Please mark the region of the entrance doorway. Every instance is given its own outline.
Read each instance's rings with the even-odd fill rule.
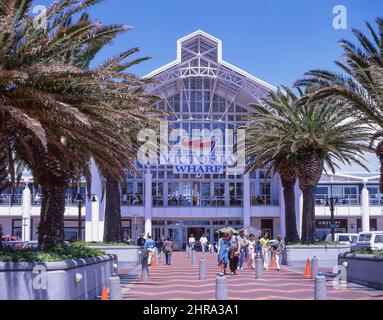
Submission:
[[[200,250],[201,248],[199,241],[202,236],[205,235],[209,241],[210,236],[209,231],[209,229],[196,227],[189,227],[191,228],[187,228],[187,236],[188,234],[187,242],[192,233],[196,241],[195,247],[196,245],[196,250]]]

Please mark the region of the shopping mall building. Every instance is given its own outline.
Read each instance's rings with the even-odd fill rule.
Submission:
[[[241,147],[238,136],[247,122],[247,115],[252,111],[249,105],[253,103],[262,103],[261,99],[277,88],[222,60],[222,41],[199,30],[179,40],[177,46],[177,59],[153,72],[147,77],[153,77],[158,81],[148,90],[163,99],[156,107],[168,112],[169,134],[165,133],[168,145],[161,149],[161,157],[149,163],[137,162],[143,174],[127,172],[128,186],[122,190],[122,201],[121,206],[124,234],[134,239],[142,232],[151,232],[155,238],[169,235],[179,247],[184,247],[188,236],[191,232],[198,237],[204,234],[212,241],[217,238],[216,230],[226,226],[232,226],[237,228],[252,227],[256,230],[268,231],[274,236],[285,233],[284,206],[282,187],[278,176],[266,176],[267,168],[251,174],[242,175],[240,161],[235,157]],[[354,233],[364,230],[383,230],[383,215],[378,183],[378,174],[356,173],[324,174],[317,189],[316,210],[317,237],[321,239],[330,232],[331,222],[327,197],[337,197],[335,208],[335,223],[337,231]],[[34,187],[31,177],[26,174],[20,184],[0,195],[0,223],[4,234],[19,236],[26,240],[37,238],[41,198],[41,190]],[[95,170],[92,185],[92,199],[81,208],[77,199],[77,193],[85,194],[85,187],[68,188],[65,217],[65,233],[67,239],[76,238],[79,208],[82,215],[83,237],[88,241],[102,241],[105,201],[102,195],[100,179]],[[302,218],[302,194],[296,186],[296,213],[299,232]]]

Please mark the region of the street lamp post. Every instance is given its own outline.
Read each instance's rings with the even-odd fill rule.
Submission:
[[[79,193],[76,198],[76,200],[78,203],[78,225],[77,240],[80,241],[82,240],[82,206],[84,201],[84,197],[83,195]],[[95,195],[92,195],[92,202],[97,202]]]
[[[82,240],[82,204],[84,199],[82,195],[79,193],[77,196],[76,200],[78,201],[78,225],[77,240],[80,241]]]
[[[329,197],[331,198],[327,198],[327,204],[330,208],[331,218],[331,226],[332,241],[335,241],[335,201],[339,200],[337,199],[339,198]]]

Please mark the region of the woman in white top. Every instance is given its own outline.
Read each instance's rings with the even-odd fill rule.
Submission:
[[[251,234],[248,241],[247,240],[248,254],[248,267],[252,269],[253,271],[255,268],[255,261],[256,243],[255,236],[252,234]]]
[[[193,234],[191,234],[188,241],[189,243],[189,247],[192,249],[190,250],[195,250],[195,243],[196,241]]]

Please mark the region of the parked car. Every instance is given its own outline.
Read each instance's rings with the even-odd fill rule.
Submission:
[[[28,241],[30,242],[26,242],[24,246],[24,249],[36,249],[40,246],[39,245],[38,241]]]
[[[5,242],[18,241],[22,241],[22,239],[18,237],[14,236],[6,235],[7,236],[2,236],[2,241]]]
[[[357,242],[352,246],[352,251],[365,249],[370,250],[383,250],[383,231],[375,231],[373,232],[363,232],[359,234]]]
[[[23,241],[8,241],[10,242],[6,242],[6,246],[7,248],[16,249],[20,249],[24,248],[25,242]]]
[[[356,243],[357,240],[359,235],[358,234],[350,233],[335,233],[335,240],[333,241],[332,238],[332,234],[327,235],[325,242],[333,242],[338,242],[342,244],[352,244]]]
[[[7,248],[18,249],[23,248],[25,242],[23,241],[18,237],[14,236],[6,235],[7,236],[2,236],[2,246],[3,248]]]

